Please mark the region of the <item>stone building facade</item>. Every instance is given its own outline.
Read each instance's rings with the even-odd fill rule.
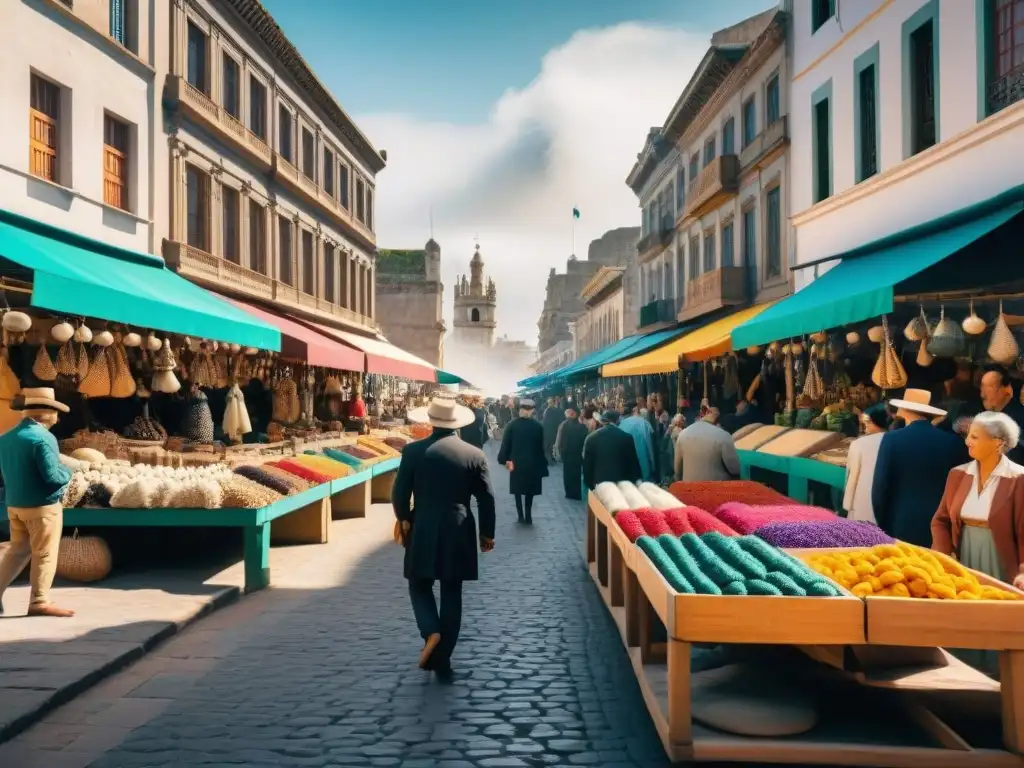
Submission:
[[[485,279],[483,258],[478,244],[470,263],[470,277],[461,276],[455,286],[454,293],[453,340],[460,345],[490,348],[495,344],[497,294],[493,280]]]
[[[390,342],[438,367],[443,366],[445,325],[443,315],[443,286],[440,275],[441,247],[431,238],[421,250],[383,250],[378,251],[376,276],[377,318],[383,332]]]

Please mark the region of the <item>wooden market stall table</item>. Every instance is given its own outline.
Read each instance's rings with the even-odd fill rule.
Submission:
[[[644,699],[668,756],[675,762],[703,761],[878,766],[913,768],[1024,767],[1024,601],[943,601],[882,597],[861,599],[846,592],[838,597],[720,596],[676,593],[642,550],[628,539],[594,493],[589,494],[586,551],[590,572],[626,647]],[[814,667],[831,681],[874,695],[893,697],[891,711],[857,709],[857,718],[827,717],[842,700],[825,698],[824,713],[818,725],[803,735],[780,737],[745,736],[717,730],[694,720],[691,687],[691,651],[694,644],[790,646],[822,665]],[[977,745],[960,733],[939,714],[952,711],[991,714],[1002,724],[1002,750],[993,744]],[[1002,685],[953,658],[942,647],[999,650]],[[901,718],[907,727],[895,737],[888,724]],[[654,642],[658,621],[666,628],[667,642]]]

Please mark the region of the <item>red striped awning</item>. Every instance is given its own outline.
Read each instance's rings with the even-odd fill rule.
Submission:
[[[429,382],[437,382],[436,368],[428,362],[385,341],[331,328],[315,323],[309,324],[318,331],[361,351],[364,355],[366,364],[365,372],[395,376],[408,379]]]

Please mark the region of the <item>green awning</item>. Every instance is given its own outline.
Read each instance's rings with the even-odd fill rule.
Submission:
[[[893,311],[897,286],[975,242],[1024,210],[1024,205],[1018,202],[965,221],[962,216],[956,225],[931,231],[918,237],[889,238],[845,256],[842,261],[795,294],[781,301],[731,332],[734,349],[755,346],[868,320]]]
[[[0,257],[18,268],[32,272],[25,277],[33,284],[31,304],[58,314],[87,317],[275,351],[280,351],[280,331],[172,272],[159,257],[120,249],[4,211],[0,211]]]
[[[463,378],[457,375],[438,368],[436,372],[437,383],[446,385],[469,384]]]

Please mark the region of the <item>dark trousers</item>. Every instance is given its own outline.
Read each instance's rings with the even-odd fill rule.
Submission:
[[[433,592],[434,580],[418,579],[410,579],[409,584],[409,594],[416,622],[421,635],[425,639],[432,634],[439,633],[442,637],[440,643],[432,655],[434,669],[443,669],[449,665],[460,631],[462,615],[462,581],[440,581],[440,611]]]
[[[577,461],[563,460],[563,478],[564,490],[566,498],[573,500],[581,500],[582,476],[582,465],[581,461]]]
[[[524,495],[518,494],[514,494],[515,503],[519,519],[528,522],[532,522],[532,509],[534,496],[529,494]]]

